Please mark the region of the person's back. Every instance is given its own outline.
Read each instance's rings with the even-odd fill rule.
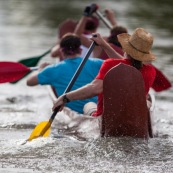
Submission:
[[[60,44],[60,51],[62,52],[64,60],[54,65],[50,65],[46,67],[42,70],[36,75],[31,76],[27,81],[27,85],[32,86],[39,84],[44,85],[49,85],[53,86],[58,96],[62,95],[67,87],[79,66],[83,58],[80,57],[81,51],[81,47],[80,49],[81,43],[79,37],[74,34],[67,34],[62,37]],[[99,59],[93,58],[89,59],[89,61],[88,59],[83,68],[74,84],[72,88],[72,90],[74,90],[83,86],[91,82],[95,77],[98,73],[103,61]],[[95,97],[90,99],[84,100],[78,100],[74,102],[67,104],[67,108],[68,107],[77,112],[82,113],[83,113],[83,106],[89,101],[97,102],[97,97]]]
[[[140,71],[143,77],[145,85],[145,89],[146,95],[146,97],[148,93],[150,88],[151,88],[154,81],[156,77],[156,71],[154,67],[148,64],[143,63],[147,61],[152,61],[156,59],[155,55],[151,53],[150,49],[153,43],[153,38],[151,34],[146,32],[145,30],[141,28],[137,28],[131,37],[129,34],[125,33],[120,34],[117,36],[120,43],[122,47],[125,52],[124,57],[127,59],[109,59],[104,62],[96,78],[96,79],[103,80],[107,72],[113,67],[120,63],[124,63],[130,65],[134,67]],[[97,112],[94,113],[94,117],[102,114],[103,108],[103,94],[101,93],[99,94],[98,103],[98,107]]]
[[[125,52],[125,56],[124,63],[128,64],[139,70],[144,77],[145,87],[146,96],[147,96],[149,88],[151,87],[156,76],[156,73],[155,68],[149,65],[145,65],[144,62],[148,61],[152,61],[156,59],[155,55],[151,52],[151,48],[153,43],[153,38],[151,34],[147,32],[142,28],[137,28],[132,35],[125,33],[118,35],[118,39],[122,47]],[[97,106],[95,106],[95,111],[97,112],[94,112],[94,107],[92,104],[92,108],[93,112],[89,111],[89,106],[86,111],[90,113],[90,115],[95,116],[101,116],[103,112],[103,81],[105,76],[110,69],[123,61],[123,59],[119,59],[113,60],[109,59],[105,61],[104,61],[98,74],[94,80],[91,83],[84,86],[74,91],[70,92],[67,93],[57,99],[54,103],[53,110],[57,107],[60,106],[62,110],[65,103],[64,98],[68,98],[69,101],[71,101],[89,98],[93,96],[98,95],[99,97]],[[92,40],[96,42],[99,46],[105,50],[108,55],[113,57],[120,56],[117,52],[113,50],[110,46],[100,35],[101,34],[95,34],[92,38]]]
[[[156,71],[155,71],[154,67],[148,64],[144,65],[144,63],[140,69],[138,69],[141,73],[143,77],[145,86],[145,93],[147,97],[148,92],[154,81],[156,75]],[[107,72],[113,67],[114,67],[120,63],[122,63],[128,65],[133,66],[132,61],[132,60],[126,58],[124,59],[108,59],[103,63],[102,68],[101,68],[99,73],[96,78],[97,79],[103,80]],[[98,97],[99,101],[98,102],[98,107],[97,112],[94,113],[93,116],[97,116],[102,114],[103,108],[103,96],[101,92]]]
[[[76,57],[72,58],[69,58],[65,60],[60,62],[59,64],[53,65],[46,67],[43,71],[39,73],[38,77],[39,83],[43,85],[48,84],[54,87],[56,91],[59,96],[63,94],[66,88],[71,80],[82,60],[82,58],[80,57]],[[71,90],[74,90],[83,86],[91,82],[95,77],[98,73],[101,66],[102,62],[100,59],[94,58],[89,58],[86,63],[78,77],[73,86]],[[79,100],[72,102],[66,104],[66,106],[77,112],[82,113],[83,113],[83,106],[88,102],[92,102],[90,101],[97,103],[97,97],[94,97],[89,99],[83,100]]]

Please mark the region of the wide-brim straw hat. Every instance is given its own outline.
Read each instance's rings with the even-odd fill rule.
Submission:
[[[117,36],[120,43],[124,51],[128,54],[133,58],[137,60],[145,62],[150,61],[152,61],[156,59],[155,55],[152,52],[151,54],[151,49],[153,42],[153,37],[150,33],[146,32],[143,28],[137,28],[132,35],[125,33],[120,34]]]

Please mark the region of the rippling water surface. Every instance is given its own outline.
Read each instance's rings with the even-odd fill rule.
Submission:
[[[94,173],[113,173],[118,172],[139,173],[143,172],[148,173],[169,173],[173,172],[173,114],[173,89],[158,93],[153,92],[156,97],[156,103],[154,113],[154,126],[156,137],[147,141],[137,139],[125,138],[100,138],[97,120],[89,118],[72,116],[67,115],[63,112],[57,114],[56,118],[52,125],[51,135],[47,138],[40,138],[27,143],[25,145],[21,145],[29,136],[34,128],[39,122],[46,121],[50,118],[51,113],[52,101],[47,88],[39,86],[31,87],[26,86],[26,79],[24,79],[15,84],[0,84],[0,173],[40,173],[47,172],[83,173],[87,172]],[[42,54],[56,43],[57,39],[57,30],[58,24],[67,18],[79,19],[85,6],[94,2],[89,0],[84,1],[74,0],[70,1],[44,0],[31,1],[9,0],[0,0],[0,61],[18,61],[22,59]],[[153,52],[157,55],[157,59],[154,63],[173,83],[173,24],[170,22],[173,20],[172,1],[168,0],[163,1],[159,0],[145,0],[141,1],[133,0],[123,0],[119,1],[107,0],[94,1],[99,4],[99,9],[102,13],[105,8],[111,8],[115,10],[118,23],[127,27],[130,33],[137,27],[142,27],[151,32],[154,36]],[[102,35],[108,34],[109,30],[101,23],[99,31]],[[47,61],[54,63],[55,61],[48,55],[39,62]]]

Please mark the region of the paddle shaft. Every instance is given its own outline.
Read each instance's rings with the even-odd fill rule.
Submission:
[[[35,67],[30,67],[28,68],[32,71],[38,70],[40,68],[37,66]]]
[[[93,42],[92,43],[89,48],[88,51],[83,59],[80,64],[78,68],[72,78],[69,84],[65,90],[64,93],[65,93],[69,92],[74,84],[82,69],[88,59],[96,44],[97,43]],[[50,123],[52,123],[57,113],[61,107],[62,106],[60,106],[56,108],[52,114],[50,119],[49,120]]]
[[[42,58],[47,55],[47,54],[51,52],[51,49],[54,47],[51,47],[51,48],[42,54],[38,56],[27,58],[20,60],[18,62],[23,64],[24,65],[28,67],[33,67],[37,65],[41,58]]]
[[[97,10],[95,13],[96,13],[96,14],[103,22],[109,29],[112,29],[112,25],[107,21],[101,13]]]
[[[49,54],[54,46],[52,47],[40,56],[40,57],[44,57],[45,55]]]

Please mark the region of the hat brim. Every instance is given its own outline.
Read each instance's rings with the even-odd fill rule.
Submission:
[[[129,42],[129,40],[131,36],[132,35],[130,35],[126,33],[121,33],[123,34],[120,34],[117,36],[120,43],[124,51],[132,57],[137,60],[145,62],[150,61],[154,61],[156,59],[155,55],[150,52],[149,53],[145,53],[141,52],[133,47],[132,46]]]

